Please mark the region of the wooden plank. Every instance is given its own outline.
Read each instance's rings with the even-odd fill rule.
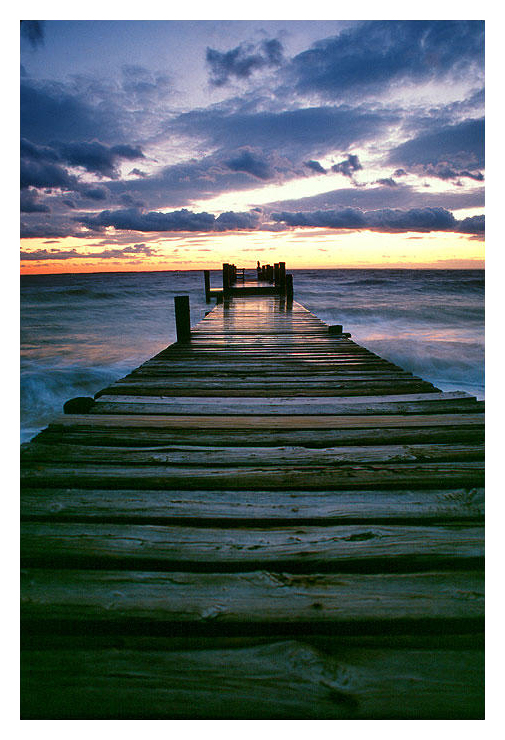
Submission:
[[[287,488],[318,490],[329,488],[336,490],[364,488],[398,488],[482,486],[484,478],[484,462],[416,463],[374,463],[343,464],[337,467],[328,465],[282,466],[269,466],[225,467],[169,465],[113,465],[94,463],[78,463],[28,462],[23,465],[21,480],[23,487],[64,487],[103,488],[127,487],[150,489],[167,489],[175,487],[197,489],[281,490]]]
[[[381,408],[388,403],[399,403],[406,402],[410,403],[419,401],[426,402],[453,401],[472,401],[472,408],[482,408],[482,404],[475,405],[476,401],[475,397],[465,392],[459,391],[449,392],[394,394],[383,396],[379,399],[374,395],[372,396],[361,395],[357,398],[335,397],[334,403],[337,408],[343,407],[349,403],[361,406],[370,404],[377,405]],[[310,404],[311,400],[310,396],[305,396],[306,403]],[[326,403],[317,398],[315,403]],[[165,402],[166,398],[160,398],[158,402]],[[130,394],[125,394],[125,398],[131,399]],[[156,396],[153,394],[153,404]],[[104,398],[103,395],[101,398],[103,403]],[[247,402],[247,397],[243,399]],[[200,403],[200,401],[195,401],[195,403]]]
[[[370,416],[356,415],[342,416],[335,414],[329,414],[324,416],[260,415],[241,416],[232,418],[228,415],[165,415],[161,417],[111,414],[82,414],[62,415],[49,425],[50,428],[67,427],[101,427],[136,428],[143,427],[150,428],[230,429],[267,429],[271,430],[282,429],[371,429],[418,427],[463,426],[467,427],[474,426],[484,427],[484,413],[462,413],[457,414],[393,415],[379,415]]]
[[[346,403],[339,403],[339,396],[269,397],[270,396],[228,398],[224,396],[152,396],[105,395],[98,397],[90,411],[94,414],[189,414],[194,413],[203,415],[218,414],[241,416],[245,414],[298,415],[331,415],[340,414],[345,415],[422,414],[466,412],[484,409],[484,404],[473,399],[457,399],[421,401],[382,402],[376,398],[372,401],[356,403],[346,395]]]
[[[439,444],[481,444],[484,440],[484,430],[482,425],[462,425],[430,427],[393,428],[291,429],[222,429],[170,428],[136,425],[123,428],[119,426],[98,425],[95,418],[91,425],[63,426],[52,425],[34,438],[38,442],[45,444],[66,444],[120,446],[151,446],[171,444],[177,445],[242,447],[295,445],[315,448],[342,445]]]
[[[213,634],[270,635],[274,629],[278,636],[317,630],[318,634],[336,634],[344,627],[347,635],[381,634],[420,630],[440,634],[468,629],[475,631],[479,620],[483,629],[484,605],[484,574],[477,572],[402,574],[342,575],[326,574],[312,575],[259,572],[231,574],[156,573],[131,571],[54,571],[30,569],[22,574],[21,618],[32,622],[34,631],[43,628],[42,622],[57,621],[60,631],[64,621],[74,621],[86,630],[86,623],[114,624],[114,634],[131,633],[137,628],[140,634],[149,634],[152,625],[170,625],[172,635],[179,624],[190,634],[196,627],[205,632],[210,622]]]
[[[158,384],[150,387],[113,385],[95,394],[95,400],[108,396],[125,395],[148,397],[161,396],[176,398],[182,397],[186,399],[190,393],[193,398],[231,398],[242,399],[245,395],[249,398],[265,398],[280,399],[278,397],[294,399],[310,397],[327,398],[353,397],[360,398],[364,391],[353,384],[341,389],[324,385],[319,387],[315,386],[304,388],[301,382],[298,387],[279,385],[275,388],[263,388],[259,385],[255,388],[241,388],[239,384],[231,388],[223,381],[220,386],[209,388],[202,381],[201,388],[191,387],[174,388],[168,383],[162,385]],[[366,384],[366,390],[367,394],[375,393],[374,398],[379,401],[385,396],[393,392],[403,391],[415,394],[423,391],[429,394],[433,389],[432,384],[416,383],[405,383],[401,385],[395,383],[378,385]]]
[[[359,446],[310,449],[303,447],[250,447],[246,448],[228,447],[210,447],[186,446],[142,448],[109,447],[82,445],[46,445],[36,442],[30,442],[21,446],[22,461],[81,462],[103,462],[111,465],[136,464],[151,464],[206,465],[215,466],[217,461],[226,466],[235,465],[336,465],[352,462],[402,462],[476,460],[484,460],[484,445],[453,445],[449,444],[396,446]]]
[[[201,572],[228,572],[264,569],[297,572],[337,572],[370,573],[427,571],[439,568],[476,569],[482,565],[483,551],[483,532],[480,526],[405,526],[355,525],[316,527],[223,528],[120,524],[45,522],[21,523],[22,567],[85,568],[152,570],[185,570]]]
[[[104,522],[185,523],[193,526],[215,522],[230,526],[265,526],[279,523],[294,524],[309,523],[324,526],[330,523],[435,523],[439,522],[481,520],[484,514],[484,488],[410,490],[302,491],[261,491],[213,490],[209,491],[183,490],[160,491],[127,489],[116,490],[71,488],[57,489],[24,489],[21,496],[21,516],[24,521],[47,519],[67,521],[85,521],[90,519]]]
[[[304,642],[288,640],[248,648],[183,651],[105,649],[24,651],[22,655],[21,719],[436,719],[484,719],[483,676],[483,649],[444,650],[344,648],[329,654]]]

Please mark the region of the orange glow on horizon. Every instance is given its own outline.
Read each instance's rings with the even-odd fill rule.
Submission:
[[[72,250],[89,256],[81,258],[27,260],[21,261],[21,274],[39,274],[197,270],[204,269],[220,269],[223,262],[230,262],[253,269],[258,259],[263,265],[285,260],[289,269],[342,268],[441,268],[479,269],[484,267],[484,242],[467,234],[447,232],[413,233],[390,233],[366,231],[342,232],[325,229],[305,229],[299,228],[278,232],[260,231],[163,235],[141,234],[134,238],[111,239],[110,244],[71,237],[53,240],[29,239],[22,240],[23,252],[36,252],[40,250],[68,252]],[[98,254],[111,250],[120,250],[141,242],[156,251],[154,255],[135,254],[128,256],[100,258]]]

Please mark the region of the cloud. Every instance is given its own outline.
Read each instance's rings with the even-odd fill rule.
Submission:
[[[398,185],[396,181],[392,178],[380,178],[374,182],[378,184],[388,187],[397,187]]]
[[[480,233],[483,229],[484,216],[479,216],[459,222],[454,218],[452,213],[442,208],[429,208],[425,207],[406,210],[392,209],[380,209],[372,211],[364,211],[354,208],[306,212],[275,212],[270,215],[273,221],[285,223],[289,227],[311,227],[337,229],[371,229],[384,232],[392,232],[411,231],[420,232],[443,231],[463,231],[467,233]]]
[[[248,44],[244,43],[226,52],[221,52],[208,47],[206,51],[206,60],[210,73],[210,83],[217,87],[222,86],[229,82],[230,78],[243,79],[249,78],[254,71],[269,67],[279,66],[283,61],[283,48],[281,42],[277,39],[264,40],[260,45]]]
[[[459,222],[458,231],[462,233],[475,234],[481,234],[485,232],[485,215],[477,215],[479,216],[468,217]]]
[[[341,97],[344,93],[351,97],[357,97],[366,92],[374,93],[381,92],[392,84],[402,81],[420,82],[443,78],[451,72],[460,77],[465,73],[474,72],[475,68],[483,69],[484,59],[484,23],[480,21],[441,21],[379,20],[360,23],[336,36],[319,41],[293,59],[289,68],[289,77],[299,93],[317,92],[327,99]]]
[[[215,221],[215,231],[243,230],[256,229],[259,223],[261,216],[261,212],[259,212],[255,209],[250,212],[223,212]]]
[[[20,259],[23,261],[48,260],[87,259],[103,259],[122,258],[126,257],[131,258],[137,256],[152,256],[156,254],[157,250],[142,243],[134,245],[121,249],[110,249],[99,252],[91,252],[81,253],[74,249],[68,250],[54,250],[41,249],[33,251],[20,251]]]
[[[117,138],[120,118],[111,106],[95,106],[89,102],[87,91],[61,83],[36,81],[23,79],[21,83],[20,94],[21,132],[22,136],[38,143],[54,140],[88,140],[96,138],[105,139],[109,135]]]
[[[273,176],[273,172],[267,160],[251,150],[247,148],[242,150],[233,158],[225,162],[226,166],[234,172],[244,172],[262,180],[270,180]]]
[[[21,20],[20,32],[22,38],[26,38],[34,49],[39,45],[44,45],[44,21],[36,20]]]
[[[82,187],[80,191],[81,195],[87,198],[98,201],[106,200],[110,196],[110,191],[106,187],[101,185],[96,185],[98,186]]]
[[[21,141],[21,187],[56,188],[67,190],[80,190],[78,178],[66,169],[70,166],[81,167],[89,173],[114,179],[120,177],[116,167],[120,161],[143,158],[144,156],[140,148],[127,145],[106,146],[96,141],[89,142],[55,143],[51,146],[40,146],[24,138]],[[86,187],[81,191],[87,196],[95,199],[103,199],[108,195],[106,189],[100,186]]]
[[[66,169],[58,164],[33,160],[22,159],[20,166],[20,180],[21,188],[35,187],[36,188],[47,188],[51,189],[56,188],[64,190],[75,190],[79,187],[77,178],[69,173]]]
[[[326,174],[327,171],[318,161],[314,160],[310,160],[303,162],[304,166],[305,166],[317,173],[322,174]]]
[[[357,156],[358,155],[348,154],[347,159],[339,163],[332,166],[331,170],[337,173],[341,173],[348,177],[352,177],[355,171],[361,170],[362,167]]]
[[[20,208],[21,212],[30,213],[40,213],[42,212],[47,213],[51,211],[47,204],[41,203],[38,199],[38,191],[31,189],[21,191],[20,204]]]
[[[429,133],[423,133],[389,151],[388,160],[393,165],[398,164],[411,170],[415,168],[420,172],[444,179],[451,179],[455,177],[469,177],[479,181],[483,179],[482,173],[476,171],[484,166],[485,151],[484,147],[485,129],[484,119],[467,120],[454,125],[437,127]]]
[[[205,213],[195,213],[185,209],[168,213],[156,212],[143,212],[138,209],[131,209],[111,211],[107,210],[93,216],[75,217],[75,220],[90,229],[100,231],[107,227],[113,227],[120,230],[147,232],[184,231],[192,232],[197,231],[223,231],[256,229],[262,212],[223,212],[217,219],[213,214]]]
[[[266,154],[276,151],[299,161],[324,155],[333,150],[346,150],[358,142],[375,141],[390,126],[399,122],[399,116],[396,112],[371,111],[340,106],[307,107],[292,110],[274,111],[259,110],[254,112],[232,109],[226,105],[202,110],[195,110],[182,114],[171,123],[173,130],[185,135],[203,139],[209,145],[227,150],[243,147],[259,148]]]
[[[143,212],[135,208],[112,211],[106,210],[94,216],[75,217],[75,220],[92,230],[102,230],[107,227],[111,227],[122,230],[148,232],[169,231],[188,231],[213,230],[215,218],[211,213],[194,213],[185,209],[168,213],[156,212]]]
[[[342,228],[366,228],[366,222],[364,213],[358,209],[352,208],[346,208],[339,210],[318,211],[304,212],[289,212],[271,213],[271,219],[277,222],[282,222],[289,226],[295,227],[299,227],[303,226],[308,227]]]
[[[121,160],[127,160],[144,159],[144,154],[140,148],[127,145],[108,146],[96,141],[84,142],[61,143],[54,146],[61,160],[71,166],[78,166],[93,174],[114,179],[120,177],[116,167]]]

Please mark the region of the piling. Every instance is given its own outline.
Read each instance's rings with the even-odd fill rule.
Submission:
[[[204,274],[205,294],[205,299],[207,303],[211,301],[210,292],[210,271],[208,270],[204,270]]]
[[[183,295],[183,296],[174,296],[176,326],[177,342],[185,342],[189,340],[191,335],[190,316],[190,305],[189,296]]]

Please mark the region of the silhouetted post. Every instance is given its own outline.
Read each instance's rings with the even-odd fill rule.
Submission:
[[[278,268],[278,286],[282,294],[284,294],[286,289],[286,279],[285,262],[280,262]]]
[[[181,342],[189,341],[191,332],[190,327],[190,304],[188,295],[174,297],[176,325],[177,341]]]
[[[275,287],[277,287],[279,282],[279,263],[274,263],[274,283]]]
[[[286,296],[288,304],[293,302],[293,278],[292,274],[288,274],[285,276],[286,280]]]
[[[343,326],[341,325],[329,325],[328,330],[330,334],[342,334],[343,330]]]
[[[210,271],[208,270],[204,270],[205,293],[205,298],[206,302],[210,302]]]
[[[230,284],[230,266],[228,263],[224,263],[223,266],[223,291],[225,291],[229,290]]]

